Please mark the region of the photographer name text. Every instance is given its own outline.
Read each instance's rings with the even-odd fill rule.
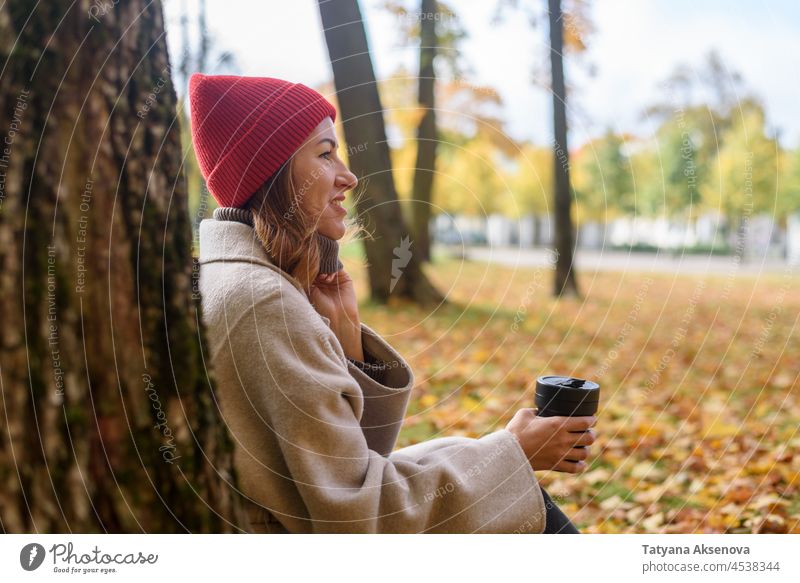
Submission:
[[[657,555],[663,557],[670,555],[717,555],[722,554],[729,555],[750,554],[750,548],[747,546],[712,546],[700,544],[694,546],[693,548],[689,546],[656,546],[643,544],[642,547],[644,555]]]

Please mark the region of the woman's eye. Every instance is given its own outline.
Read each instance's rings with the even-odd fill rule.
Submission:
[[[322,157],[326,159],[329,159],[332,153],[333,152],[329,151],[324,153],[319,157]]]

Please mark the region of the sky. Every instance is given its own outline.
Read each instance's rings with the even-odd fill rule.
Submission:
[[[769,129],[778,130],[782,146],[793,148],[800,145],[800,117],[796,110],[800,95],[800,3],[793,0],[638,0],[593,0],[590,14],[597,30],[587,39],[588,51],[580,61],[568,56],[565,64],[567,77],[577,88],[569,102],[570,144],[576,146],[610,129],[646,136],[651,129],[642,120],[642,111],[649,105],[666,100],[660,85],[679,65],[687,65],[696,75],[709,50],[716,49],[725,64],[742,75],[746,87],[764,101]],[[470,36],[460,45],[472,73],[464,80],[477,85],[489,85],[498,91],[504,102],[503,116],[509,136],[542,144],[552,140],[552,99],[549,93],[530,82],[534,63],[547,62],[546,22],[533,29],[522,14],[506,8],[502,23],[491,22],[498,0],[449,0]],[[208,25],[217,47],[234,53],[240,75],[277,77],[314,86],[330,81],[332,77],[316,0],[207,0]],[[387,78],[402,65],[414,73],[417,68],[417,47],[400,43],[396,19],[380,7],[382,0],[360,0],[377,77]],[[193,14],[198,0],[166,0],[167,36],[173,63],[181,50],[179,20],[182,4]],[[597,74],[589,77],[585,63],[591,63]],[[406,4],[418,10],[418,0]],[[528,0],[533,4],[545,4],[545,0]]]

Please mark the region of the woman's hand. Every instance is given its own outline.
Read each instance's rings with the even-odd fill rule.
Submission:
[[[538,417],[535,409],[528,408],[518,410],[505,428],[515,435],[519,441],[534,470],[554,470],[571,473],[579,473],[585,470],[587,466],[585,460],[588,456],[588,447],[578,447],[591,445],[595,440],[595,433],[591,428],[596,422],[595,416],[583,417]]]
[[[338,339],[347,357],[363,362],[364,358],[361,337],[361,326],[356,295],[353,280],[343,269],[333,274],[320,274],[313,283],[311,287],[310,300],[317,312],[329,319],[331,328]]]

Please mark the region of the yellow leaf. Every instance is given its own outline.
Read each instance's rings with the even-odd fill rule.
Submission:
[[[600,503],[600,507],[605,510],[613,510],[619,507],[623,502],[622,498],[618,495],[614,495]]]
[[[589,484],[606,483],[611,477],[611,472],[607,469],[601,467],[586,473],[579,477],[584,481]]]
[[[421,406],[425,408],[429,408],[433,406],[438,402],[438,398],[434,395],[431,394],[427,394],[420,398],[419,402]]]
[[[639,479],[648,478],[651,480],[658,480],[664,477],[664,472],[658,468],[652,463],[647,461],[643,461],[635,465],[632,469],[631,476]]]
[[[461,399],[461,408],[465,410],[470,411],[477,409],[481,407],[481,402],[478,400],[468,396]]]
[[[641,524],[649,531],[657,531],[659,527],[663,525],[664,520],[664,516],[663,512],[659,512],[641,521]]]
[[[739,427],[735,425],[725,423],[718,418],[716,418],[705,430],[702,435],[705,438],[720,438],[731,437],[737,435],[739,431]]]

